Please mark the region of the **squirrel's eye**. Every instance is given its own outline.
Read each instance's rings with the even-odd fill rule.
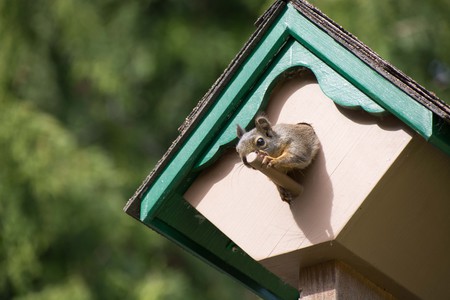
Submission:
[[[265,143],[264,139],[262,138],[258,138],[256,142],[256,145],[259,146],[259,147],[264,145]]]

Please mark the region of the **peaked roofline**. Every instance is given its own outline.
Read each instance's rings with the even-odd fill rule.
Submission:
[[[330,36],[337,42],[386,79],[445,122],[450,124],[450,106],[441,100],[433,93],[427,90],[402,72],[386,61],[355,37],[329,18],[319,10],[304,0],[293,0],[289,1],[277,0],[256,22],[256,29],[244,46],[221,75],[188,116],[185,121],[178,129],[180,133],[173,143],[125,206],[124,211],[140,221],[140,199],[163,171],[168,163],[205,114],[231,80],[236,73],[252,52],[266,32],[289,2],[301,14]]]
[[[302,0],[291,0],[292,5],[303,15],[332,37],[344,47],[392,83],[414,99],[426,107],[435,114],[446,121],[450,123],[450,106],[440,99],[432,92],[429,91],[391,64],[382,58],[371,49],[342,27],[328,17],[318,9],[307,2]]]

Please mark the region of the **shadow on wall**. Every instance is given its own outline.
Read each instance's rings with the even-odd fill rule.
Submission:
[[[321,148],[312,164],[306,169],[295,176],[294,179],[301,184],[306,187],[301,195],[295,198],[290,206],[293,217],[295,221],[305,236],[313,245],[322,242],[325,235],[327,240],[334,240],[334,233],[330,222],[333,202],[333,188],[326,169],[326,164],[323,149]]]
[[[333,132],[340,134],[335,128],[323,127],[334,124],[320,121],[323,116],[317,115],[323,113],[316,101],[330,101],[335,108],[335,113],[343,115],[344,119],[356,124],[369,126],[376,125],[383,130],[390,131],[407,130],[412,136],[413,132],[407,128],[393,115],[374,116],[362,110],[353,110],[341,107],[324,95],[316,99],[308,91],[312,85],[318,85],[317,79],[309,69],[300,67],[293,70],[289,70],[284,80],[280,80],[271,92],[266,113],[273,124],[285,122],[293,123],[304,122],[311,122],[321,140],[321,134]],[[325,240],[332,240],[336,237],[331,225],[331,217],[334,195],[332,183],[330,177],[334,170],[327,170],[326,156],[333,153],[335,145],[330,143],[330,138],[328,137],[327,143],[321,143],[321,148],[315,160],[307,169],[300,172],[293,177],[305,187],[304,192],[292,201],[291,209],[292,214],[298,226],[308,240],[313,244],[319,243]],[[347,135],[352,135],[352,131],[347,131]],[[302,90],[301,94],[294,95]],[[316,129],[320,128],[320,132]]]
[[[308,168],[294,174],[293,178],[305,187],[304,192],[293,200],[290,207],[294,219],[306,238],[313,244],[323,242],[325,236],[327,241],[334,239],[334,233],[330,222],[333,203],[333,188],[326,167],[326,163],[323,146],[321,144],[321,148],[313,162]],[[279,85],[275,87],[271,94],[276,96],[276,101],[270,100],[266,111],[272,123],[276,124],[280,118],[285,103],[290,99],[295,92],[310,84],[318,84],[314,75],[309,69],[303,68],[289,71],[290,76],[287,80],[281,81]],[[304,122],[299,115],[299,119],[295,122]]]

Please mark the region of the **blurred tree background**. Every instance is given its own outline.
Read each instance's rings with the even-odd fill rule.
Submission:
[[[243,0],[222,1],[102,0],[0,0],[0,299],[252,299],[256,298],[233,281],[181,250],[122,212],[124,204],[177,135],[177,128],[239,50],[254,29],[253,22],[273,1]],[[450,7],[446,0],[408,1],[321,0],[311,2],[381,55],[443,99],[450,100],[450,21]]]

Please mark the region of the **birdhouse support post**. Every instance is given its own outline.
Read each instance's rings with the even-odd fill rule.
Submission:
[[[300,297],[303,300],[309,300],[320,299],[324,300],[345,299],[369,299],[373,300],[390,299],[395,299],[392,295],[381,289],[366,278],[354,270],[350,266],[338,261],[331,261],[300,269],[299,283]]]

